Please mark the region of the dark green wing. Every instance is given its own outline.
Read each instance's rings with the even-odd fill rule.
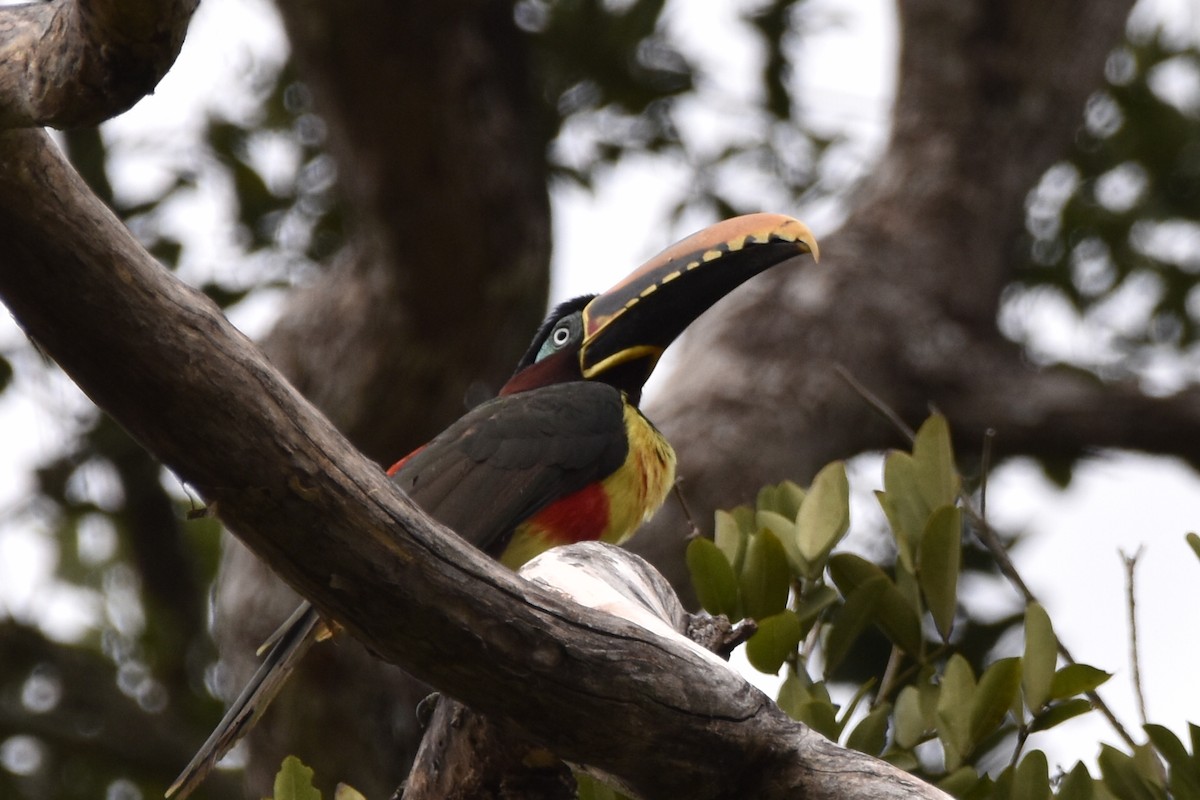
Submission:
[[[396,468],[391,478],[426,512],[493,557],[498,557],[518,524],[555,501],[615,472],[625,460],[628,451],[623,399],[618,391],[604,383],[580,381],[556,384],[491,400],[472,410]]]

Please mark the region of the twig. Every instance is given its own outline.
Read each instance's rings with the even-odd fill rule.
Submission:
[[[907,425],[893,409],[854,377],[844,365],[839,363],[834,365],[835,372],[857,393],[870,405],[894,425],[911,444],[915,439],[915,431]]]
[[[977,525],[976,535],[996,561],[1001,571],[1025,600],[1027,605],[1038,602],[1037,598],[1031,591],[1020,576],[995,532],[974,508],[970,497],[963,491],[960,496],[965,514]],[[1111,709],[1095,691],[1090,691],[1085,694],[1095,708],[1100,711],[1123,741],[1132,748],[1138,745]],[[1058,643],[1058,652],[1068,664],[1078,663],[1060,637]]]
[[[903,651],[898,647],[893,645],[884,673],[881,679],[879,687],[873,707],[884,700],[891,693],[893,684],[896,680],[903,658]]]
[[[1124,563],[1126,574],[1126,594],[1130,633],[1130,654],[1133,677],[1133,685],[1140,718],[1143,725],[1147,723],[1147,713],[1141,677],[1139,649],[1138,644],[1138,629],[1136,617],[1135,584],[1135,570],[1143,549],[1140,545],[1131,557],[1122,551],[1121,555]]]
[[[984,432],[981,455],[980,500],[980,518],[986,522],[987,498],[987,487],[991,464],[992,448],[996,435],[995,429],[989,427]]]
[[[1028,604],[1037,603],[1037,599],[1021,577],[1003,545],[980,511],[976,510],[972,498],[965,490],[960,490],[959,497],[964,512],[974,525],[977,537],[994,559],[1001,572]],[[864,400],[894,424],[899,431],[911,441],[916,438],[914,432],[884,401],[873,394],[839,363],[834,369]],[[1094,707],[1100,711],[1120,738],[1132,748],[1138,745],[1102,698],[1094,690],[1085,694]],[[1057,650],[1068,664],[1078,663],[1060,638]],[[994,435],[984,440],[989,441]]]
[[[689,507],[682,494],[681,487],[683,480],[682,478],[677,478],[672,487],[673,492],[680,506],[690,530],[689,539],[695,538],[703,535],[695,522]]]

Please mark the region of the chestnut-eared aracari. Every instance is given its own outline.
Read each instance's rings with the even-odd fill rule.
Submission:
[[[688,237],[654,257],[605,293],[568,300],[550,313],[498,397],[480,405],[388,470],[391,478],[422,510],[513,570],[551,546],[586,540],[620,543],[661,506],[674,481],[675,454],[668,442],[638,410],[642,389],[664,350],[687,326],[732,289],[766,269],[807,253],[818,258],[818,246],[806,225],[783,215],[755,214],[727,220]],[[272,638],[268,656],[220,724],[168,792],[186,796],[261,714],[291,669],[312,642],[329,634],[315,609],[305,601]]]

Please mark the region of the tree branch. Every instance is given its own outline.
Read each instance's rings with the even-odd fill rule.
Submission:
[[[56,0],[0,8],[0,128],[51,126],[61,128],[98,123],[126,110],[155,88],[179,54],[197,0],[128,0]]]
[[[85,186],[42,132],[16,131],[0,135],[0,235],[9,249],[0,272],[0,294],[25,330],[105,409],[213,506],[230,528],[321,610],[382,656],[487,714],[509,719],[564,758],[609,772],[647,797],[789,797],[798,773],[810,774],[827,797],[842,796],[843,782],[867,774],[880,786],[874,796],[914,796],[924,785],[887,765],[865,756],[844,776],[845,752],[786,717],[774,704],[730,669],[714,669],[713,657],[614,617],[573,605],[503,569],[429,520],[290,386],[248,340],[221,316],[212,302],[159,267]],[[828,765],[806,759],[809,753],[830,755]]]

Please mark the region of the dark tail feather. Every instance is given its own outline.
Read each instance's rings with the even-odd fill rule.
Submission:
[[[273,645],[261,665],[210,736],[180,775],[166,792],[168,798],[178,794],[178,800],[184,800],[204,779],[217,763],[257,721],[287,679],[295,665],[312,644],[325,634],[326,629],[317,612],[308,602],[303,602],[268,642]]]

